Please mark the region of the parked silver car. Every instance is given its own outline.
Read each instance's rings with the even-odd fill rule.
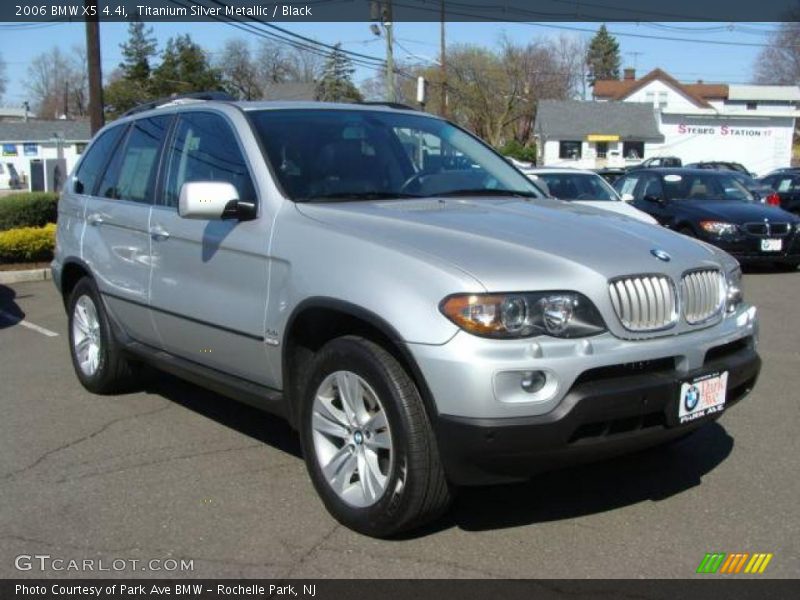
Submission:
[[[480,140],[445,120],[410,110],[379,106],[184,100],[131,114],[103,128],[83,155],[61,198],[53,279],[63,295],[69,319],[70,351],[78,379],[90,392],[111,393],[134,384],[140,363],[147,363],[285,417],[299,431],[311,479],[331,514],[345,525],[369,535],[384,536],[421,525],[445,511],[454,485],[515,481],[566,462],[595,459],[674,440],[714,419],[752,390],[759,372],[756,310],[743,302],[738,263],[722,251],[668,230],[576,204],[543,198],[531,181]]]

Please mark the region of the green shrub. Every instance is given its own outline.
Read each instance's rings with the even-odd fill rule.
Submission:
[[[58,194],[43,192],[35,192],[31,193],[19,193],[0,198],[0,231],[25,227],[42,227],[49,223],[55,223],[57,218],[57,210]]]
[[[0,263],[46,261],[52,259],[55,243],[56,224],[51,223],[39,228],[30,227],[13,229],[0,232]]]
[[[535,163],[536,161],[536,148],[535,144],[526,146],[516,140],[513,139],[508,141],[505,145],[500,148],[501,154],[523,161]]]

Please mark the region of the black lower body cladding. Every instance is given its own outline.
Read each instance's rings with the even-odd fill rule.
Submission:
[[[719,417],[719,412],[681,425],[677,418],[681,383],[707,373],[728,371],[725,411],[744,397],[754,388],[762,363],[752,343],[739,344],[723,356],[709,355],[703,367],[689,374],[671,370],[579,381],[552,412],[536,417],[500,419],[477,419],[440,415],[437,424],[437,434],[446,472],[453,483],[464,485],[478,485],[525,479],[536,473],[571,464],[594,461],[657,445],[680,437]]]

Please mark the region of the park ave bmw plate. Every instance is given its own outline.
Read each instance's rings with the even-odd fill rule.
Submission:
[[[693,380],[682,384],[680,393],[678,415],[679,423],[686,423],[694,420],[723,410],[726,398],[726,392],[728,376],[728,371],[721,373],[712,373],[704,375]]]

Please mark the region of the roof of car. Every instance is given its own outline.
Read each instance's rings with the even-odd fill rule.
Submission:
[[[720,176],[729,175],[734,172],[732,171],[684,167],[649,167],[651,168],[632,169],[627,174],[640,173],[676,174],[699,174],[715,176]]]
[[[537,167],[523,170],[527,174],[581,174],[598,175],[594,171],[567,167]]]

